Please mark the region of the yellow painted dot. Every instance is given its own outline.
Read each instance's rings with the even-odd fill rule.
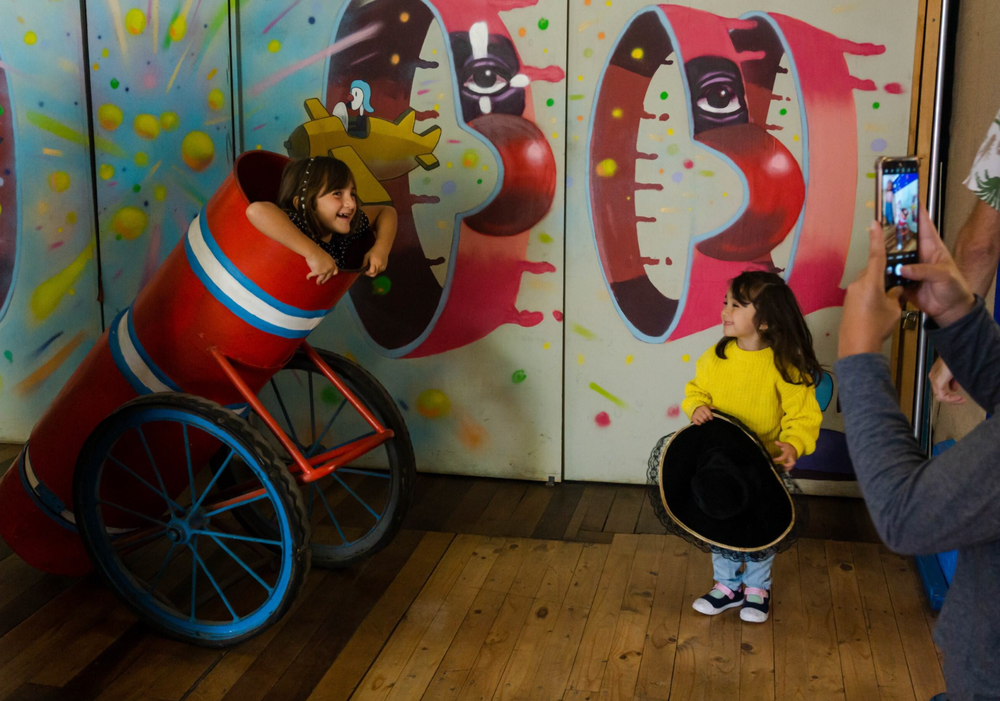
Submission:
[[[438,220],[437,224],[438,228],[443,230],[447,228],[447,222],[444,220]]]
[[[543,54],[547,54],[549,52],[548,48],[544,48],[543,50]]]
[[[159,135],[161,127],[157,118],[151,114],[139,114],[134,118],[133,126],[135,133],[141,138],[145,140],[153,140]]]
[[[630,365],[634,362],[634,358],[632,355],[628,355],[625,360],[626,365]]]
[[[605,3],[607,7],[611,7],[612,5],[612,0],[606,0],[606,3]]]
[[[95,71],[99,70],[99,64],[95,62],[92,66],[93,70]]]
[[[869,200],[865,202],[865,207],[869,209],[874,209],[875,204],[873,200]]]
[[[208,134],[200,131],[192,131],[187,134],[182,143],[182,158],[189,168],[197,172],[201,172],[208,168],[214,158],[214,145]]]
[[[793,141],[799,141],[799,135],[795,134],[797,135],[793,135]]]
[[[554,132],[553,131],[552,136],[553,139],[558,138],[558,133]]]
[[[633,49],[631,53],[631,58],[638,60],[642,59],[644,55],[644,49],[636,47],[638,48]]]
[[[482,168],[484,171],[488,170],[488,165],[483,165]]]
[[[668,128],[667,133],[667,134],[672,136],[674,134],[674,130],[672,128]]]
[[[437,53],[437,49],[432,49],[431,53],[433,54],[431,55],[436,55]]]
[[[522,27],[518,29],[518,34],[521,38],[526,36],[526,28]]]
[[[471,168],[475,166],[478,162],[478,155],[475,150],[469,149],[463,154],[462,159],[462,165],[467,168]]]
[[[260,150],[262,149],[262,145],[261,144],[257,144],[255,148],[257,149],[255,150]]]
[[[123,113],[121,109],[113,104],[104,104],[99,107],[97,113],[98,121],[102,128],[109,131],[113,131],[119,127],[123,119]]]
[[[67,290],[67,292],[70,296],[74,296],[76,294],[74,288],[71,288]]]
[[[67,213],[66,219],[68,223],[72,224],[77,221],[77,215],[75,211],[71,211]]]
[[[582,75],[578,75],[578,81],[582,81],[581,82],[584,80],[584,76]]]
[[[148,155],[143,152],[137,152],[134,157],[134,161],[137,166],[144,167],[148,165],[149,161]]]
[[[127,12],[124,21],[126,29],[130,34],[138,36],[144,32],[147,24],[147,20],[143,11],[137,8],[133,8]]]
[[[106,48],[102,50],[102,58],[108,58],[109,54],[109,52],[107,48]]]
[[[180,41],[185,37],[187,29],[186,17],[182,16],[178,16],[171,24],[169,28],[169,35],[172,41]]]
[[[63,171],[57,171],[50,174],[48,181],[49,187],[55,192],[60,193],[65,191],[70,187],[71,181],[69,174]]]
[[[210,109],[214,110],[218,110],[222,109],[225,103],[224,93],[219,89],[217,88],[210,91],[207,99]]]
[[[117,211],[112,219],[111,226],[112,230],[126,240],[133,240],[137,238],[144,232],[148,222],[148,217],[143,210],[133,206],[127,206]]]
[[[723,197],[728,197],[728,193],[727,192],[723,192]]]
[[[608,158],[599,162],[595,169],[597,174],[601,177],[612,177],[617,170],[617,164],[614,159]]]
[[[400,60],[400,56],[397,54],[393,54],[390,59],[392,65],[398,65]]]
[[[218,70],[214,68],[207,74],[206,79],[210,80],[216,75],[217,71]]]
[[[167,195],[167,190],[165,186],[161,185],[154,186],[154,197],[156,200],[161,202],[166,200]]]
[[[404,23],[408,22],[410,18],[410,16],[408,12],[402,12],[399,17],[400,21]]]
[[[282,45],[280,41],[276,40],[269,41],[268,48],[269,53],[276,53],[280,51]]]
[[[577,357],[577,361],[579,365],[583,365],[584,363],[584,356],[580,353]]]
[[[162,113],[159,119],[161,128],[165,131],[168,132],[174,131],[179,125],[179,116],[174,112],[168,111]]]
[[[108,180],[112,178],[115,174],[115,170],[113,166],[109,164],[101,164],[99,171],[99,176],[104,180]]]
[[[543,345],[543,349],[549,349],[551,346],[552,345],[548,342],[545,342]]]
[[[690,355],[686,354],[684,354],[681,359],[682,359],[683,362],[689,362],[690,360]]]
[[[63,227],[58,227],[57,229],[57,233],[63,233]]]
[[[433,107],[434,110],[437,111],[440,109],[440,105],[439,104],[435,104]]]
[[[29,30],[24,36],[24,42],[28,45],[32,45],[36,44],[37,40],[37,36],[35,32]]]
[[[448,168],[452,168],[453,166],[452,162],[446,162],[446,167]]]
[[[620,108],[616,108],[612,110],[612,116],[615,118],[621,118],[623,113],[621,109]]]

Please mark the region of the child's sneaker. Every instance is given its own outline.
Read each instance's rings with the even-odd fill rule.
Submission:
[[[696,600],[693,604],[693,608],[697,611],[706,615],[716,615],[728,609],[743,605],[745,597],[742,592],[738,591],[735,592],[717,582],[710,592]]]
[[[756,623],[761,623],[766,621],[769,615],[769,590],[754,588],[746,588],[745,593],[745,602],[739,616],[744,621]]]

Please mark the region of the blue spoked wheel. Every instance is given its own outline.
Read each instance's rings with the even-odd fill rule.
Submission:
[[[410,504],[416,472],[413,449],[404,419],[389,394],[373,376],[356,363],[337,354],[317,349],[318,353],[357,398],[383,425],[395,432],[392,439],[319,481],[301,487],[311,526],[312,565],[329,568],[344,567],[373,554],[389,543],[402,524]],[[286,433],[306,456],[310,457],[374,434],[373,429],[303,353],[299,351],[259,394],[262,402]],[[262,510],[243,509],[237,515],[248,530],[266,538],[272,538],[275,532],[273,520]],[[285,458],[290,459],[258,417],[252,414],[248,421],[271,441],[276,451]],[[242,480],[241,467],[237,464],[221,481]],[[220,454],[212,462],[217,467],[224,455]]]
[[[310,565],[309,527],[302,495],[285,466],[261,435],[233,412],[217,404],[186,394],[163,393],[141,397],[122,406],[95,429],[81,452],[74,479],[74,501],[78,529],[99,574],[139,618],[164,635],[208,647],[223,647],[262,633],[287,612],[301,588]],[[274,527],[267,537],[246,531],[239,512],[250,511],[266,515]],[[241,481],[221,482],[238,461]],[[206,470],[211,455],[225,455],[218,470]]]

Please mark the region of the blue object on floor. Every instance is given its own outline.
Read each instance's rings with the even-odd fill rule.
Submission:
[[[957,551],[953,550],[935,555],[918,556],[915,561],[933,610],[940,610],[943,604],[945,596],[954,576],[957,559]],[[948,439],[932,446],[932,455],[937,456],[955,445],[954,439]]]

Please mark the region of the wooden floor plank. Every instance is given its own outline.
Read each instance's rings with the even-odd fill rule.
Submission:
[[[447,598],[451,590],[463,572],[482,537],[471,535],[458,535],[454,539],[432,575],[410,607],[398,628],[386,644],[351,698],[357,701],[381,701],[387,697],[403,669]]]
[[[635,532],[639,534],[666,534],[666,529],[657,517],[653,506],[649,497],[648,488],[643,490],[642,503],[638,520],[636,524]]]
[[[915,587],[912,559],[891,553],[884,546],[879,546],[885,577],[893,607],[915,695],[918,700],[928,698],[945,691],[945,685],[934,643],[924,615],[924,609],[927,605],[920,591]]]
[[[404,523],[404,528],[422,531],[446,531],[445,524],[476,482],[474,478],[421,474],[417,481],[413,503],[410,508]]]
[[[916,701],[898,628],[884,574],[878,545],[866,543],[853,543],[852,554],[872,651],[872,655],[882,701]]]
[[[513,539],[507,538],[482,587],[487,590],[504,593],[508,592],[513,583],[526,555],[534,544],[533,542],[521,539]]]
[[[596,691],[600,689],[608,662],[608,657],[629,578],[639,541],[638,536],[622,534],[616,536],[610,548],[575,662],[568,681],[568,690]]]
[[[502,534],[506,536],[521,537],[527,538],[533,533],[554,494],[555,487],[544,484],[532,484],[527,487],[521,500],[502,529]]]
[[[707,662],[707,681],[706,699],[736,699],[740,693],[741,669],[741,627],[748,627],[756,624],[741,622],[738,611],[733,610],[710,618],[710,626]]]
[[[530,697],[531,687],[540,664],[545,642],[551,635],[557,621],[560,606],[551,602],[536,598],[532,603],[531,609],[516,641],[511,656],[493,696],[493,701],[513,701]]]
[[[594,485],[587,487],[586,491],[591,493],[591,497],[588,503],[588,508],[580,527],[581,530],[598,532],[602,532],[619,488],[611,485]]]
[[[576,540],[584,519],[589,511],[591,503],[594,498],[594,493],[589,486],[584,488],[564,531],[559,537],[565,540]]]
[[[602,530],[611,533],[634,533],[645,494],[643,489],[632,485],[619,487],[615,492],[615,496]]]
[[[461,692],[478,654],[503,605],[505,593],[483,589],[479,592],[446,653],[433,678],[422,697],[426,701],[455,701]]]
[[[469,532],[487,535],[502,535],[508,521],[526,492],[527,484],[519,481],[505,481],[498,487],[490,501],[473,527]]]
[[[554,551],[548,560],[544,575],[535,596],[540,599],[556,604],[561,604],[564,600],[573,580],[577,565],[584,547],[582,543],[557,542]]]
[[[827,541],[825,545],[835,624],[843,676],[845,697],[847,701],[866,701],[878,698],[880,694],[856,572],[850,543]]]
[[[494,622],[481,647],[461,689],[458,701],[486,701],[492,699],[529,615],[532,610],[533,599],[514,595],[507,595]]]
[[[612,637],[606,668],[601,688],[610,691],[610,701],[631,701],[637,683],[642,654],[658,575],[665,536],[637,535],[638,542],[619,616]]]
[[[573,516],[584,491],[584,486],[580,483],[573,483],[561,482],[551,488],[552,494],[544,512],[531,536],[538,539],[558,539],[563,538]]]
[[[684,541],[675,537],[664,538],[659,569],[636,689],[637,696],[652,700],[665,701],[669,700],[685,581],[688,567],[689,545]]]
[[[805,625],[805,615],[802,603],[802,586],[799,570],[798,545],[794,545],[789,550],[776,556],[772,570],[773,581],[772,592],[773,645],[775,672],[775,694],[777,699],[807,699],[808,677],[806,668],[808,652]]]
[[[845,697],[841,662],[833,613],[832,597],[824,545],[822,541],[803,539],[798,542],[798,549],[802,599],[807,637],[808,698],[820,701],[843,701]]]
[[[308,697],[310,701],[344,701],[348,699],[385,646],[392,633],[419,593],[423,592],[453,541],[452,534],[427,533],[402,569],[354,633],[336,660],[329,668]],[[458,555],[444,565],[457,578],[459,572],[454,562]],[[459,547],[471,553],[473,546],[464,543]],[[439,581],[437,586],[442,587],[444,583]]]
[[[712,587],[712,567],[710,555],[691,547],[682,603],[670,697],[695,701],[716,701],[707,697],[707,676],[711,626],[711,618],[692,609],[693,602]]]
[[[740,701],[775,701],[775,676],[773,630],[774,618],[773,613],[763,624],[742,624],[740,654]]]
[[[572,580],[562,606],[552,634],[544,644],[538,669],[531,690],[531,698],[558,701],[563,696],[596,594],[610,547],[603,545],[580,546],[582,551],[572,576]]]
[[[530,541],[526,553],[510,587],[509,592],[514,595],[535,598],[546,574],[549,563],[555,552],[558,541]]]
[[[443,526],[442,531],[453,533],[470,533],[485,511],[501,484],[501,480],[477,480],[464,495],[461,500]]]

